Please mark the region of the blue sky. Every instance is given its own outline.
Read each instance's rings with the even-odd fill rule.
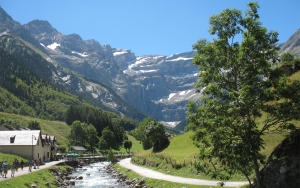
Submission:
[[[247,8],[247,4],[251,1],[241,0],[147,0],[149,1],[135,0],[120,1],[114,0],[51,0],[47,1],[35,0],[1,0],[0,5],[14,20],[24,24],[36,19],[45,20],[49,21],[51,25],[63,34],[70,34],[75,33],[80,35],[84,40],[91,39],[95,39],[103,45],[108,44],[115,48],[131,49],[137,56],[154,54],[161,55],[169,55],[184,52],[191,51],[194,43],[203,38],[211,40],[215,37],[208,34],[209,24],[209,18],[227,8],[235,8],[244,12]],[[283,43],[300,28],[300,0],[258,0],[260,7],[259,11],[260,19],[264,26],[269,30],[273,30],[279,32],[279,43]]]

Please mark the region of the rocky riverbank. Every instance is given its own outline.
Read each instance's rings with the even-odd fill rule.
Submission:
[[[138,178],[130,179],[125,176],[122,172],[118,172],[114,169],[112,165],[108,165],[106,168],[106,172],[110,174],[111,174],[112,177],[117,178],[119,183],[125,187],[140,188],[148,188],[144,185],[146,180],[145,178]],[[126,172],[130,171],[131,170],[127,170]]]
[[[49,169],[55,178],[56,182],[47,182],[46,184],[47,186],[51,184],[52,184],[58,187],[70,187],[73,185],[75,185],[75,180],[81,180],[84,178],[81,176],[73,176],[72,174],[78,170],[78,168],[84,168],[82,167],[86,164],[84,163],[79,163],[76,161],[68,161],[60,164],[61,165],[67,165],[66,170],[62,170],[59,166],[56,166],[50,169]]]

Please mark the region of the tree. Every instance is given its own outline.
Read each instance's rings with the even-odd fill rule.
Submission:
[[[40,123],[36,121],[30,121],[28,124],[28,128],[32,130],[41,130]]]
[[[294,60],[294,56],[290,53],[288,52],[286,52],[282,54],[280,58],[281,63],[282,62],[287,62],[285,61],[290,62]]]
[[[68,136],[70,144],[75,145],[79,145],[84,146],[86,142],[86,136],[85,127],[88,125],[77,120],[72,123],[70,132],[69,132]]]
[[[132,146],[132,142],[129,140],[125,140],[124,143],[124,147],[126,150],[127,152],[127,149],[129,153]]]
[[[169,142],[168,138],[167,141],[164,136],[165,134],[165,130],[162,124],[158,122],[154,119],[150,117],[146,117],[133,132],[135,138],[142,143],[143,147],[144,150],[152,148],[154,152],[161,150],[166,147],[169,143]]]
[[[100,150],[105,150],[109,148],[109,147],[107,143],[104,139],[103,137],[100,137],[98,146]]]
[[[105,141],[107,145],[107,147],[103,148],[99,148],[102,149],[107,149],[111,148],[116,149],[117,145],[117,144],[114,133],[108,128],[110,127],[105,127],[102,132],[102,137],[101,135],[100,140],[101,142]],[[101,145],[104,146],[104,145],[105,144]]]
[[[146,136],[146,131],[148,124],[150,124],[151,120],[152,121],[154,120],[150,117],[148,117],[144,119],[143,120],[133,132],[134,137],[139,141],[142,143],[144,151],[145,150],[150,149],[152,146],[149,141]]]
[[[117,161],[117,159],[116,159],[112,150],[112,148],[109,148],[107,157],[107,161],[109,161],[113,163]]]
[[[193,63],[199,66],[199,79],[195,85],[198,92],[202,91],[203,97],[198,101],[188,103],[188,115],[189,129],[195,131],[194,138],[200,150],[200,162],[196,164],[198,169],[210,174],[214,177],[219,177],[223,179],[228,179],[231,175],[237,171],[243,174],[251,185],[250,176],[254,168],[257,183],[257,187],[261,187],[259,171],[261,163],[265,160],[260,151],[264,144],[262,137],[273,129],[279,130],[287,127],[289,121],[292,117],[287,114],[292,111],[296,113],[295,101],[289,105],[284,101],[278,102],[286,85],[286,80],[281,79],[276,87],[269,77],[272,70],[270,61],[275,62],[277,58],[277,53],[278,49],[276,45],[278,34],[277,32],[268,32],[266,28],[262,26],[259,20],[258,10],[259,6],[257,3],[248,3],[249,10],[243,15],[241,11],[234,9],[230,10],[226,9],[219,14],[215,15],[210,18],[210,34],[218,36],[211,42],[204,40],[199,40],[193,47],[197,52],[194,57]],[[268,113],[265,121],[261,124],[256,122],[257,118],[261,118],[263,110]]]
[[[168,140],[167,138],[167,143],[164,136],[165,134],[165,130],[162,124],[158,122],[155,119],[148,124],[146,131],[146,135],[147,141],[151,144],[153,152],[157,152],[163,149],[169,144]]]
[[[98,143],[99,140],[97,131],[95,127],[91,124],[89,124],[85,129],[85,133],[87,136],[86,140],[87,140],[89,151],[93,151],[95,147]]]

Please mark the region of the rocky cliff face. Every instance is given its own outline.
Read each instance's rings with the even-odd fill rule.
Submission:
[[[107,107],[116,110],[120,109],[118,102],[112,102],[117,99],[110,92],[114,92],[129,104],[143,113],[156,118],[161,121],[166,121],[166,125],[174,126],[174,122],[179,122],[185,118],[185,106],[187,102],[186,96],[191,98],[195,95],[192,86],[196,78],[197,67],[191,64],[193,54],[192,52],[173,55],[171,56],[149,56],[137,57],[129,50],[113,48],[109,45],[101,45],[98,41],[92,40],[84,40],[77,34],[64,35],[51,26],[48,21],[36,20],[29,22],[28,24],[22,25],[15,21],[2,9],[0,15],[1,35],[9,34],[17,34],[24,40],[30,43],[48,55],[47,60],[55,64],[58,70],[54,77],[55,80],[60,80],[71,89],[78,93],[83,92],[89,92],[92,98],[98,101],[101,100]],[[74,79],[75,74],[69,74],[63,71],[63,67],[81,75],[89,80],[88,82],[84,82],[80,79]],[[90,82],[92,80],[104,84],[106,88]],[[113,90],[105,89],[108,87]]]
[[[271,155],[267,164],[265,168],[263,168],[260,172],[263,184],[267,188],[296,188],[300,187],[300,149],[299,151],[300,145],[300,130],[296,130],[279,145],[275,149]]]
[[[129,50],[112,48],[108,45],[100,45],[100,43],[94,40],[88,40],[84,41],[78,34],[63,35],[55,29],[46,21],[34,20],[25,25],[25,26],[40,43],[45,49],[51,58],[56,61],[62,66],[82,75],[105,84],[112,88],[124,99],[138,110],[161,121],[170,122],[179,122],[185,119],[186,104],[189,100],[198,98],[200,94],[196,94],[193,88],[193,84],[196,80],[198,71],[196,66],[192,64],[193,52],[182,53],[169,56],[164,56],[154,55],[138,57]],[[174,125],[174,123],[165,123],[169,125]]]
[[[294,56],[299,58],[300,56],[300,29],[298,29],[288,40],[288,41],[281,45],[280,46],[280,53],[288,52],[294,55]]]

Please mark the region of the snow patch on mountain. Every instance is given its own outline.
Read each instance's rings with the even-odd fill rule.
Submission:
[[[85,57],[89,56],[86,52],[82,53],[77,52],[73,51],[71,52],[79,55],[83,57]]]
[[[55,42],[54,43],[47,46],[49,48],[53,50],[57,49],[55,48],[61,45]]]
[[[93,97],[94,98],[98,98],[99,95],[95,93],[91,93]]]
[[[128,53],[127,51],[117,51],[119,52],[115,52],[114,51],[113,56],[116,56]]]
[[[70,79],[70,75],[68,75],[66,76],[61,78],[62,80],[66,82],[66,81]]]
[[[181,61],[189,61],[193,60],[193,58],[189,58],[179,57],[175,59],[170,59],[169,61],[167,58],[166,62],[170,62]]]

